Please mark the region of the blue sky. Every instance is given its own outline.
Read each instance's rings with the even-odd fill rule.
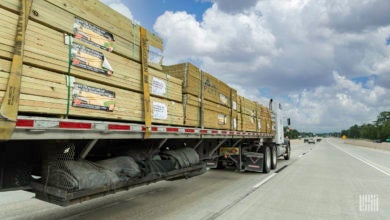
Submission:
[[[364,5],[355,0],[330,0],[325,1],[311,0],[283,0],[273,1],[251,0],[127,0],[100,0],[114,9],[140,22],[143,26],[159,35],[164,40],[164,64],[168,65],[182,62],[191,61],[200,67],[238,90],[239,94],[266,105],[269,99],[282,100],[286,116],[291,118],[294,123],[294,129],[318,132],[339,131],[353,125],[375,120],[380,111],[390,111],[390,12],[390,0],[367,0]]]
[[[196,16],[197,19],[201,19],[202,15],[206,9],[210,7],[212,3],[207,2],[188,0],[141,0],[143,1],[137,0],[132,0],[128,1],[122,1],[126,6],[132,9],[131,11],[135,19],[139,21],[145,27],[150,30],[153,30],[153,26],[157,18],[161,15],[166,11],[171,11],[175,12],[180,11],[185,11]]]

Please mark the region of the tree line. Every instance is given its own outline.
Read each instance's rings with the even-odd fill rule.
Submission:
[[[366,139],[377,140],[378,139],[383,140],[387,138],[390,138],[390,111],[384,111],[386,112],[382,112],[377,116],[377,120],[372,123],[365,124],[361,125],[360,126],[355,124],[348,129],[347,130],[343,130],[341,131],[341,135],[345,135],[349,138],[362,138]]]

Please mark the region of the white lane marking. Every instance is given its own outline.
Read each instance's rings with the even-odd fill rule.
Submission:
[[[380,165],[374,165],[376,164],[364,158],[361,158],[346,151],[342,149],[338,146],[335,144],[331,143],[328,141],[327,141],[329,144],[352,157],[364,163],[369,166],[386,175],[390,177],[390,173],[378,167]]]
[[[253,186],[253,188],[258,188],[259,187],[268,181],[276,175],[278,173],[273,173],[265,179]]]

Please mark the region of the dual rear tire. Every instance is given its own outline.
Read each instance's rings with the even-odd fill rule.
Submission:
[[[277,153],[276,146],[264,146],[263,151],[264,158],[263,161],[263,173],[269,173],[271,169],[276,169],[277,167]]]

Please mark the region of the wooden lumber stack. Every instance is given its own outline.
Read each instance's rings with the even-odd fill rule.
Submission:
[[[19,113],[23,114],[97,118],[140,122],[144,121],[143,89],[140,53],[140,27],[99,1],[93,0],[34,0],[27,28],[23,59],[24,63],[21,90]],[[151,98],[152,122],[164,124],[183,125],[182,84],[182,80],[163,73],[161,65],[149,62],[149,83]],[[0,100],[3,98],[10,70],[10,64],[15,44],[15,37],[20,4],[20,0],[1,0],[0,5]],[[162,49],[162,39],[148,32],[147,36],[149,45],[158,49]]]
[[[241,122],[242,130],[245,131],[257,131],[257,103],[241,96],[239,96],[240,100],[241,110]]]
[[[209,74],[202,71],[194,65],[190,63],[184,63],[170,66],[163,66],[163,71],[171,75],[183,80],[184,125],[208,128],[223,129],[231,129],[232,123],[232,112],[231,108],[232,104],[231,98],[232,92],[230,87],[226,84]]]

